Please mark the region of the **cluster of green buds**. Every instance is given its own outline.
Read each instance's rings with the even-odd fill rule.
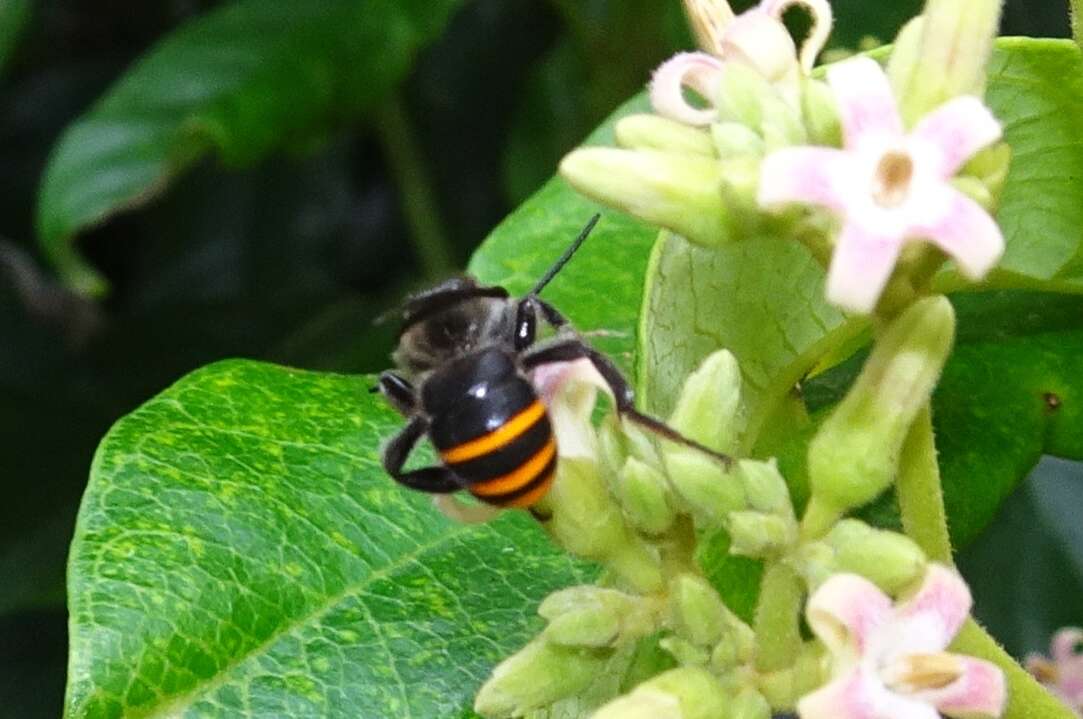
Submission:
[[[990,215],[1006,175],[1009,152],[1000,141],[1001,125],[979,99],[1000,9],[997,0],[929,0],[925,13],[903,28],[885,68],[869,57],[849,58],[820,74],[812,67],[830,29],[831,11],[825,0],[768,0],[738,16],[721,0],[685,0],[702,52],[679,54],[658,69],[649,88],[654,113],[623,117],[615,127],[618,146],[574,150],[561,164],[561,174],[581,192],[709,249],[757,235],[801,242],[824,267],[826,298],[850,314],[873,314],[873,348],[859,376],[808,443],[809,500],[801,513],[775,460],[739,456],[749,442],[739,362],[725,349],[712,354],[688,377],[668,419],[670,428],[732,461],[653,434],[614,414],[592,425],[595,390],[605,384],[572,370],[548,402],[562,450],[555,487],[535,509],[554,542],[605,569],[597,585],[577,587],[553,594],[538,610],[549,625],[521,651],[498,666],[477,697],[476,710],[487,719],[577,717],[600,719],[765,719],[776,711],[796,712],[804,719],[949,716],[998,717],[1005,711],[1004,672],[988,661],[946,651],[970,611],[970,592],[955,570],[927,558],[925,548],[943,562],[944,553],[899,532],[875,528],[848,515],[901,483],[913,437],[929,435],[922,451],[933,453],[928,403],[952,346],[956,324],[951,304],[935,291],[934,275],[954,271],[973,281],[990,272],[1003,251],[1003,236]],[[707,538],[722,535],[730,553],[759,561],[763,573],[754,617],[738,617],[700,564]],[[812,15],[812,31],[799,50],[780,20],[789,5],[801,5]]]

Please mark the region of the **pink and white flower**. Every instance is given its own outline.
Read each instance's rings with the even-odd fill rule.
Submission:
[[[800,74],[809,72],[828,37],[832,21],[832,10],[826,0],[763,0],[758,5],[735,17],[725,0],[686,0],[686,7],[699,43],[709,51],[677,54],[658,68],[651,81],[650,98],[655,112],[671,119],[697,126],[709,125],[719,119],[713,103],[725,62],[736,62],[753,69],[795,101],[800,89]],[[812,18],[812,28],[799,53],[781,18],[785,11],[795,5],[805,6]],[[691,89],[705,101],[705,106],[697,107],[687,101],[684,94],[685,88]]]
[[[797,709],[801,719],[937,719],[941,713],[950,717],[999,717],[1003,712],[1006,698],[1005,681],[1001,670],[989,662],[944,651],[967,617],[972,601],[966,584],[952,569],[931,563],[918,593],[897,605],[870,581],[854,574],[842,574],[831,577],[812,595],[807,608],[808,624],[833,655],[833,678],[827,685],[799,700]]]
[[[928,240],[954,259],[965,277],[981,279],[1000,259],[1005,243],[998,225],[982,207],[953,187],[949,182],[972,155],[1001,138],[1001,125],[977,97],[959,96],[930,113],[906,134],[887,76],[876,62],[868,58],[854,58],[829,69],[827,78],[837,101],[844,137],[844,149],[821,147],[783,148],[766,157],[761,170],[759,203],[766,208],[796,201],[824,207],[842,217],[842,227],[837,239],[827,278],[827,299],[845,309],[863,314],[872,311],[892,272],[904,244],[916,240]]]
[[[1055,634],[1050,645],[1051,660],[1036,654],[1029,655],[1026,659],[1026,667],[1038,680],[1078,713],[1083,715],[1083,629],[1075,628],[1063,628]]]

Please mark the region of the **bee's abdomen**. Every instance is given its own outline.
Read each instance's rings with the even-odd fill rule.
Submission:
[[[544,406],[536,397],[532,397],[525,407],[512,415],[496,428],[453,446],[443,446],[438,437],[434,438],[445,465],[462,479],[470,492],[483,501],[499,506],[526,507],[533,505],[546,493],[553,479],[557,458],[555,438]]]

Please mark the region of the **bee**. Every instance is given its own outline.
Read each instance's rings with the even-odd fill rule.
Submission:
[[[728,464],[731,459],[684,437],[665,424],[634,409],[634,392],[614,364],[604,355],[588,345],[558,310],[538,296],[574,255],[601,217],[596,214],[527,295],[514,299],[504,287],[482,285],[469,276],[453,278],[405,300],[395,359],[399,371],[383,371],[373,392],[381,392],[408,423],[386,446],[382,458],[384,468],[394,480],[412,489],[439,495],[465,490],[483,502],[501,508],[529,508],[543,498],[553,482],[558,455],[555,434],[545,407],[529,377],[531,372],[543,366],[587,359],[611,389],[618,414],[669,440],[697,448]],[[441,464],[411,470],[403,469],[414,446],[426,435],[439,454]],[[539,319],[555,331],[552,339],[536,343]]]

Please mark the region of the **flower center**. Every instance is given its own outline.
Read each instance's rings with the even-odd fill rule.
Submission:
[[[964,663],[956,656],[944,652],[934,654],[912,654],[901,658],[883,671],[882,677],[886,684],[895,690],[910,693],[925,690],[943,688],[958,679],[964,673]]]
[[[873,196],[876,202],[883,207],[892,208],[897,207],[905,201],[909,191],[914,169],[912,160],[907,153],[900,151],[890,151],[884,154],[877,166],[873,182]]]

